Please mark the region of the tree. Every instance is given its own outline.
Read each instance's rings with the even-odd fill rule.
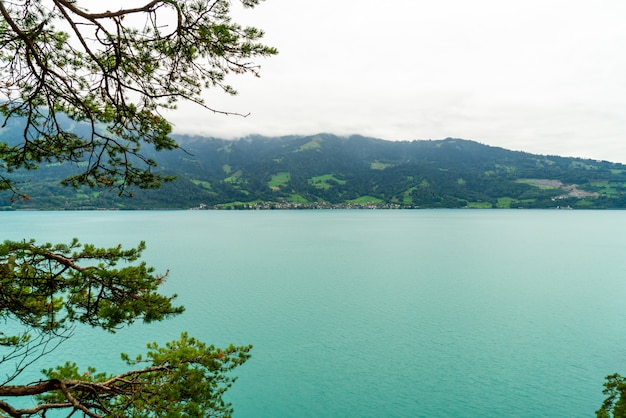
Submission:
[[[600,409],[596,413],[597,418],[622,418],[626,417],[626,378],[625,378],[618,374],[613,374],[606,377],[605,388],[603,392],[607,397],[604,401]]]
[[[259,73],[253,59],[276,54],[276,50],[258,42],[264,34],[256,28],[244,27],[232,22],[229,0],[154,0],[136,4],[131,0],[119,11],[91,11],[77,0],[0,0],[0,111],[3,127],[16,120],[20,125],[20,135],[0,141],[0,188],[15,198],[25,198],[10,177],[15,170],[36,169],[39,163],[75,163],[78,171],[62,181],[66,185],[116,189],[120,194],[131,195],[136,188],[154,188],[172,179],[159,174],[153,161],[145,156],[141,146],[168,151],[178,146],[169,136],[172,126],[162,115],[162,110],[175,108],[180,100],[194,102],[212,112],[225,113],[207,106],[200,95],[207,89],[216,87],[231,95],[237,93],[225,80],[229,74]],[[162,347],[151,343],[146,357],[122,355],[130,370],[117,376],[91,370],[81,375],[76,365],[70,363],[46,370],[40,382],[24,384],[19,381],[28,365],[50,352],[71,336],[76,324],[87,324],[109,332],[139,320],[156,322],[181,313],[184,308],[174,305],[174,296],[162,296],[157,290],[168,274],[159,275],[139,260],[145,244],[141,243],[135,248],[101,248],[75,240],[67,244],[40,244],[33,240],[0,243],[0,321],[20,328],[19,332],[0,331],[0,414],[16,417],[42,415],[51,410],[66,411],[69,417],[77,412],[89,417],[228,416],[233,410],[221,397],[234,380],[228,372],[248,359],[250,346],[221,348],[211,347],[183,333],[179,339]],[[13,397],[36,397],[36,407],[20,409],[10,402]],[[262,0],[240,0],[244,7],[255,7]]]
[[[171,126],[159,111],[174,108],[179,100],[191,101],[215,112],[204,103],[201,93],[206,88],[217,87],[230,94],[237,93],[226,81],[227,74],[258,73],[258,66],[248,60],[256,57],[273,55],[278,51],[257,42],[264,35],[259,29],[239,26],[230,20],[230,0],[153,0],[140,6],[112,12],[89,12],[74,0],[19,0],[14,2],[0,1],[0,94],[6,99],[0,106],[5,125],[10,118],[18,116],[25,118],[22,142],[16,145],[0,144],[0,156],[7,171],[19,168],[34,168],[43,161],[79,162],[87,165],[80,174],[65,179],[65,184],[116,187],[123,192],[128,186],[157,187],[163,178],[153,172],[154,163],[140,153],[141,144],[150,144],[158,150],[176,149],[176,143],[169,137]],[[75,122],[87,124],[90,135],[78,135],[64,122],[63,114]],[[261,0],[241,0],[245,7],[253,7]],[[12,185],[8,176],[3,176],[1,186],[9,189]],[[57,29],[55,24],[65,26],[66,31]]]

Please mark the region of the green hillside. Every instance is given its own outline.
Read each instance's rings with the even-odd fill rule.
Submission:
[[[107,208],[130,209],[187,208],[297,208],[342,207],[443,208],[626,208],[626,166],[611,162],[538,155],[507,150],[461,139],[393,142],[357,136],[347,137],[321,134],[313,136],[294,136],[275,138],[251,137],[234,141],[213,138],[178,136],[183,149],[164,153],[149,153],[159,164],[158,170],[177,176],[177,180],[156,191],[135,191],[134,198],[120,198],[112,192],[84,189],[74,190],[61,187],[57,181],[72,168],[58,165],[43,166],[37,171],[18,173],[22,190],[31,200],[12,202],[9,195],[0,196],[0,205],[6,209],[48,209]]]

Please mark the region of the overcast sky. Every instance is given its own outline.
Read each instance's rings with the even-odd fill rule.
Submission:
[[[342,135],[358,134],[389,140],[438,139],[453,137],[471,139],[489,145],[531,152],[626,162],[626,0],[431,0],[267,0],[251,11],[235,8],[237,20],[266,30],[265,42],[280,49],[279,55],[262,61],[261,78],[240,75],[230,80],[240,94],[231,98],[212,90],[206,94],[208,105],[225,110],[251,114],[247,118],[213,115],[197,107],[183,106],[170,116],[177,132],[233,138],[254,134],[273,136],[327,132]]]

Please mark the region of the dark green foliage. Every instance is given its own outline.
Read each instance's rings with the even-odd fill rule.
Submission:
[[[33,169],[50,162],[69,162],[80,164],[80,170],[62,179],[65,185],[116,188],[122,193],[130,186],[153,189],[169,177],[154,171],[155,161],[143,153],[142,146],[149,145],[156,151],[176,149],[178,144],[170,137],[171,124],[161,116],[160,109],[173,109],[179,100],[192,101],[212,111],[204,104],[201,94],[205,88],[216,87],[230,94],[237,92],[224,81],[228,73],[257,73],[257,67],[249,59],[276,54],[277,50],[257,42],[264,34],[256,28],[244,28],[230,20],[230,1],[216,0],[178,1],[151,1],[140,7],[112,12],[92,13],[76,1],[54,0],[50,2],[0,2],[0,95],[6,99],[0,104],[3,126],[11,128],[9,141],[0,144],[0,189],[12,189],[14,180],[2,173],[20,169]],[[245,6],[254,6],[259,1],[244,1]],[[143,22],[136,26],[128,21]],[[58,30],[56,24],[68,31]]]
[[[0,333],[0,398],[35,396],[39,404],[32,408],[16,408],[0,399],[0,410],[16,417],[30,416],[52,409],[66,408],[70,414],[76,410],[88,416],[130,417],[175,416],[229,416],[233,409],[221,397],[235,380],[227,373],[249,359],[250,346],[221,349],[206,345],[183,333],[180,339],[159,347],[156,343],[150,344],[146,358],[121,356],[131,370],[116,376],[100,373],[91,368],[84,374],[79,374],[76,364],[68,364],[44,371],[45,381],[28,384],[12,384],[27,366],[71,336],[75,323],[82,323],[113,332],[119,327],[140,319],[146,322],[157,321],[182,312],[184,308],[172,305],[174,295],[169,298],[156,292],[167,276],[157,275],[145,263],[133,264],[138,260],[145,245],[127,250],[120,248],[97,248],[91,245],[81,245],[75,240],[67,245],[37,244],[33,241],[25,242],[6,241],[0,245],[0,321],[12,325],[21,325],[19,333]]]
[[[142,263],[117,268],[119,263],[130,263],[136,261],[145,247],[143,242],[136,248],[125,250],[120,246],[115,248],[97,248],[92,245],[81,245],[75,240],[69,244],[49,244],[37,245],[34,241],[22,242],[6,241],[0,245],[0,318],[15,319],[35,331],[58,332],[77,321],[111,331],[123,324],[129,324],[140,318],[147,322],[163,319],[169,315],[182,312],[182,308],[171,306],[172,298],[156,293],[165,276],[153,275],[153,269]]]
[[[88,190],[62,190],[55,184],[67,168],[55,166],[41,168],[31,183],[20,184],[24,192],[33,198],[29,201],[0,202],[0,206],[19,208],[72,209],[79,208],[190,208],[202,205],[227,207],[234,202],[257,205],[261,202],[277,207],[297,207],[288,203],[292,201],[306,202],[312,207],[321,203],[348,206],[352,201],[369,195],[388,206],[414,208],[445,207],[497,207],[530,208],[577,207],[594,208],[626,208],[626,166],[609,162],[536,155],[483,145],[472,141],[453,139],[433,141],[392,142],[360,137],[343,138],[325,134],[316,136],[271,138],[255,137],[234,141],[196,137],[176,137],[184,149],[164,154],[151,154],[163,172],[177,177],[177,181],[165,184],[160,192],[133,190],[135,199],[120,199],[106,193],[94,194]],[[273,183],[278,174],[284,179],[277,188]]]
[[[120,195],[129,196],[139,190],[159,188],[164,181],[174,180],[171,172],[157,168],[155,157],[159,151],[179,148],[171,134],[171,125],[161,114],[162,109],[174,109],[179,100],[194,102],[209,111],[220,113],[204,104],[201,92],[213,86],[231,95],[237,92],[225,82],[227,74],[259,73],[253,59],[278,53],[274,48],[261,44],[262,30],[240,26],[230,19],[230,0],[151,0],[111,12],[103,2],[72,0],[0,2],[0,173],[0,208],[29,207],[29,193],[47,208],[125,207],[122,201],[101,189],[116,189]],[[157,291],[167,275],[157,275],[139,259],[145,246],[142,241],[135,249],[101,248],[75,240],[68,244],[37,244],[33,239],[0,243],[0,415],[13,417],[44,416],[53,409],[69,416],[110,417],[171,417],[230,416],[232,409],[221,397],[234,380],[228,372],[248,359],[250,347],[214,348],[185,335],[163,347],[151,343],[146,359],[123,357],[129,370],[116,376],[90,371],[81,375],[74,363],[45,370],[41,382],[21,381],[25,369],[71,336],[79,323],[112,332],[137,320],[159,321],[184,310]],[[198,196],[198,190],[192,182],[182,181],[157,201],[174,207],[179,196]],[[241,0],[244,7],[255,7],[261,0]],[[16,397],[27,397],[31,402],[9,402]],[[31,182],[32,169],[39,169],[40,176]],[[58,186],[71,186],[69,193]]]
[[[303,196],[310,204],[323,201],[333,204],[345,205],[362,196],[372,196],[388,204],[396,204],[402,207],[461,207],[483,202],[496,207],[500,199],[507,197],[510,207],[553,207],[576,203],[581,197],[570,197],[572,184],[595,207],[622,207],[623,188],[611,196],[603,195],[596,185],[600,180],[619,186],[626,182],[626,166],[607,162],[536,155],[483,145],[472,141],[453,139],[430,141],[393,142],[355,136],[346,138],[323,134],[315,136],[271,138],[253,137],[236,141],[194,137],[179,137],[179,141],[189,154],[177,152],[165,154],[158,160],[161,167],[166,167],[180,179],[186,178],[211,184],[211,190],[203,190],[203,200],[187,201],[187,208],[203,203],[211,206],[236,202],[288,202],[293,195]],[[269,184],[277,173],[288,173],[290,182],[277,189],[270,189]],[[542,188],[526,179],[560,180],[562,187]],[[232,181],[233,173],[238,173],[237,182]],[[324,177],[323,185],[315,180]]]
[[[626,418],[626,379],[618,374],[614,374],[606,377],[605,388],[603,392],[607,397],[604,401],[601,408],[596,413],[597,418]]]
[[[170,342],[162,347],[155,343],[148,344],[148,351],[144,359],[141,355],[133,359],[123,353],[122,358],[132,371],[119,376],[98,373],[92,368],[86,373],[80,373],[76,364],[70,363],[43,372],[49,381],[62,381],[80,405],[94,405],[90,408],[104,414],[109,417],[153,417],[157,416],[172,417],[229,416],[233,411],[231,406],[223,400],[222,396],[235,380],[229,373],[234,368],[244,363],[249,357],[248,353],[251,347],[238,347],[232,346],[222,349],[207,345],[183,333],[179,340]],[[40,394],[38,398],[46,404],[55,404],[65,401],[65,394],[61,391]]]

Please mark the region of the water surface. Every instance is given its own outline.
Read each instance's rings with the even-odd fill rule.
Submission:
[[[254,344],[252,359],[236,371],[239,379],[229,393],[237,417],[317,417],[324,416],[393,417],[531,417],[548,416],[589,417],[601,405],[603,376],[618,371],[626,374],[626,256],[626,211],[431,210],[375,211],[328,210],[236,212],[216,211],[130,212],[1,212],[0,220],[1,239],[36,238],[40,241],[66,242],[73,237],[104,246],[147,241],[146,260],[160,271],[171,270],[166,292],[176,292],[188,311],[174,319],[150,326],[138,325],[112,336],[87,329],[54,354],[59,363],[68,359],[112,370],[120,367],[118,352],[143,353],[145,342],[173,340],[183,331],[214,344]]]

